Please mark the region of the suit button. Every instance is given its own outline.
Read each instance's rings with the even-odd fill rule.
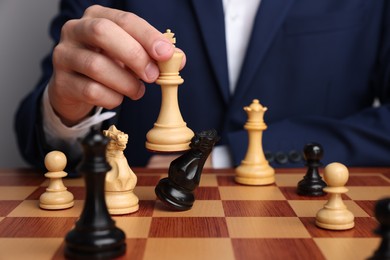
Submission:
[[[274,154],[270,151],[265,151],[264,153],[266,160],[270,163],[272,163],[273,162],[275,158]]]
[[[280,164],[284,164],[288,163],[288,156],[283,152],[277,152],[275,155],[275,161]]]
[[[289,161],[295,163],[301,162],[303,158],[301,153],[295,150],[291,150],[288,155]]]

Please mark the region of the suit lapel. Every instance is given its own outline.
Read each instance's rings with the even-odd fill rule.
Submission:
[[[203,0],[192,0],[192,2],[201,30],[203,40],[207,50],[207,54],[210,60],[212,68],[217,80],[218,86],[226,103],[230,100],[228,74],[226,50],[225,36],[224,19],[222,0],[217,1]]]
[[[251,82],[267,52],[278,30],[281,26],[294,0],[262,0],[254,23],[251,39],[248,45],[247,53],[242,66],[241,73],[238,80],[233,101],[239,102],[251,84]],[[260,97],[250,97],[253,98],[262,98]]]

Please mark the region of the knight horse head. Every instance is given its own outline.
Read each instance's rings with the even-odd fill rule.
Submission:
[[[200,151],[203,153],[207,153],[206,155],[211,152],[215,144],[219,141],[220,137],[217,134],[217,132],[215,129],[214,129],[203,131],[199,133],[196,133],[192,139],[190,145],[191,149],[195,149]]]
[[[115,125],[111,125],[109,129],[103,131],[103,134],[110,139],[109,146],[108,144],[107,150],[116,150],[123,151],[127,148],[126,147],[128,140],[128,135],[121,131],[116,128]]]

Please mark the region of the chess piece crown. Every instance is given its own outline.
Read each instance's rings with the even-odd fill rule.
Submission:
[[[247,113],[248,118],[246,124],[244,125],[245,129],[252,128],[259,128],[264,130],[268,127],[267,126],[264,122],[264,114],[267,110],[268,108],[261,105],[258,99],[254,99],[252,103],[248,106],[244,107],[244,109]]]

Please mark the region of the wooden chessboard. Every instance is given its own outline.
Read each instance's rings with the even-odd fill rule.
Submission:
[[[326,197],[314,198],[298,196],[295,191],[296,184],[304,175],[305,169],[277,169],[275,185],[257,187],[237,185],[234,181],[234,170],[205,170],[202,176],[200,187],[196,191],[197,200],[191,210],[184,212],[174,212],[167,210],[160,201],[155,200],[154,188],[160,178],[166,176],[166,170],[144,169],[133,169],[138,176],[138,182],[135,192],[140,199],[140,209],[137,213],[115,217],[116,223],[126,234],[127,252],[121,259],[200,259],[204,260],[233,259],[365,259],[373,254],[381,239],[372,232],[379,225],[373,216],[373,209],[377,199],[390,195],[390,169],[352,169],[347,185],[349,192],[343,197],[346,205],[355,214],[355,227],[347,231],[330,231],[317,228],[314,224],[314,216],[326,201]],[[75,206],[71,209],[56,211],[41,210],[38,206],[38,198],[48,184],[43,175],[29,171],[1,170],[0,178],[0,259],[63,259],[64,237],[73,226],[79,216],[83,206],[84,191],[82,179],[65,179],[65,184],[75,197]]]

